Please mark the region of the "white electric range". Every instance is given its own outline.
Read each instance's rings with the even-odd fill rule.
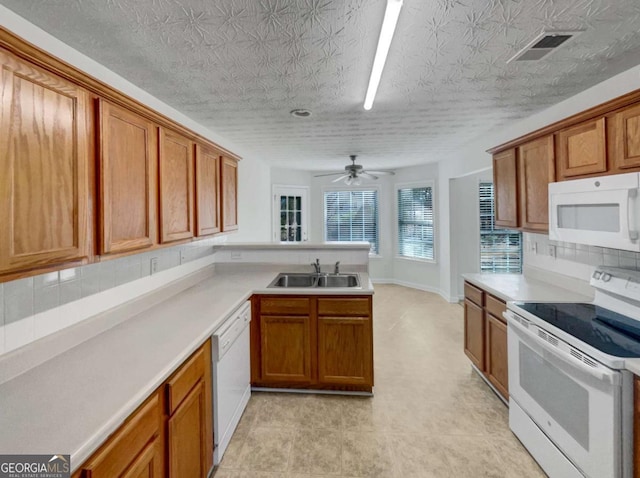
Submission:
[[[509,386],[510,398],[509,422],[512,430],[551,478],[631,478],[633,469],[633,374],[625,369],[625,359],[640,357],[640,271],[600,267],[594,272],[590,284],[596,288],[594,303],[563,303],[509,302],[505,316],[508,321]]]

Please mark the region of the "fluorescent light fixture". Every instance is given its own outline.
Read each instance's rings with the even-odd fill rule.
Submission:
[[[364,110],[371,110],[379,84],[390,46],[395,30],[401,8],[403,4],[403,0],[387,0],[387,4],[380,34],[365,100],[364,105]]]

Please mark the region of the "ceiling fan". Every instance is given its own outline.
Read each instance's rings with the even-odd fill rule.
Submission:
[[[346,185],[361,185],[361,178],[368,179],[377,180],[379,175],[394,175],[394,171],[387,171],[383,170],[379,171],[368,171],[363,169],[363,166],[355,163],[357,155],[349,155],[352,163],[345,166],[344,171],[338,172],[315,175],[314,177],[321,177],[339,175],[339,177],[333,180],[334,183],[343,180]]]

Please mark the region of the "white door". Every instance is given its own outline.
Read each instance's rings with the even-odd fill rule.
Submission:
[[[302,242],[308,240],[307,226],[308,222],[308,188],[295,186],[286,186],[274,185],[273,188],[273,240],[277,242]]]

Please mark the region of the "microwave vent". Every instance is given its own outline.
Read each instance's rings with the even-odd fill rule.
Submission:
[[[547,56],[581,32],[579,31],[544,31],[533,39],[523,48],[506,62],[509,63],[516,61],[537,61]]]

